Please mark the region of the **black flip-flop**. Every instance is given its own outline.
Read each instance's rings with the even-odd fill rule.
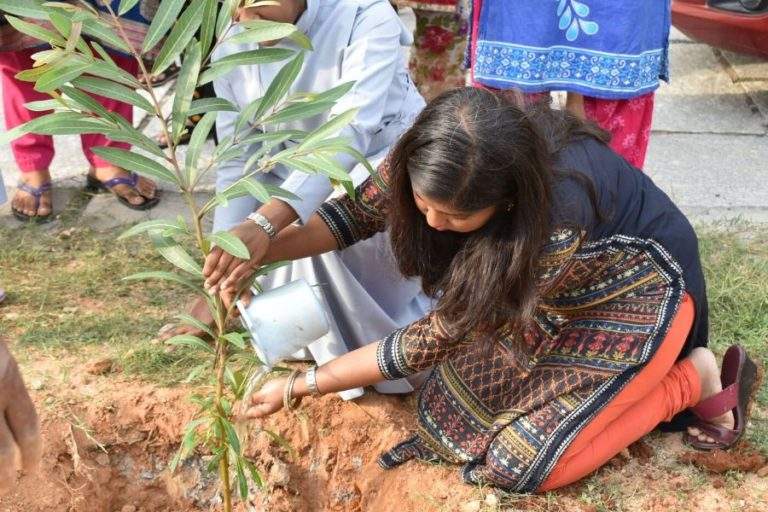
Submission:
[[[35,210],[38,210],[41,202],[42,194],[52,191],[52,183],[50,181],[43,183],[40,187],[35,187],[21,181],[16,188],[31,195],[35,201]],[[11,206],[12,212],[15,218],[20,221],[25,222],[45,223],[50,222],[53,218],[53,212],[43,216],[37,215],[28,215]]]
[[[148,210],[156,206],[159,202],[159,191],[156,191],[155,196],[150,198],[141,194],[138,190],[137,186],[139,178],[138,174],[131,172],[129,177],[119,177],[110,179],[102,182],[90,174],[87,175],[86,182],[86,190],[95,193],[99,193],[102,191],[111,191],[117,198],[120,203],[131,209],[141,211]],[[119,185],[126,185],[134,189],[144,198],[144,202],[138,205],[134,205],[124,197],[114,192],[113,188]]]

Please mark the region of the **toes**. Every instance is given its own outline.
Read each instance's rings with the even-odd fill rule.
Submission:
[[[145,200],[136,190],[126,185],[122,185],[115,187],[115,193],[127,200],[131,204],[135,206],[141,205]]]

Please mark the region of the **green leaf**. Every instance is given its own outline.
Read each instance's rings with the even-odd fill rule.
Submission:
[[[243,188],[247,193],[262,203],[267,203],[270,199],[270,195],[268,190],[263,184],[252,178],[244,178],[239,181],[239,186]]]
[[[163,45],[156,58],[152,70],[152,74],[156,75],[165,71],[170,64],[177,58],[188,44],[201,24],[204,5],[204,2],[197,1],[190,4],[175,23],[174,26]]]
[[[180,226],[178,222],[165,219],[158,219],[141,222],[142,223],[137,224],[125,231],[117,237],[117,240],[123,240],[150,231],[161,231],[172,230],[182,234],[187,232],[186,226]]]
[[[199,34],[200,34],[201,53],[204,59],[207,56],[212,44],[213,38],[215,34],[217,8],[219,3],[218,0],[204,0],[205,2],[202,17],[202,21]]]
[[[280,40],[293,35],[298,30],[294,25],[287,23],[283,23],[265,20],[252,20],[238,23],[243,27],[243,31],[225,40],[229,43],[234,44],[249,44]]]
[[[174,282],[185,286],[195,291],[204,295],[205,294],[200,285],[179,274],[165,271],[149,271],[145,272],[142,272],[127,276],[122,279],[126,281],[154,279]]]
[[[238,237],[231,233],[226,231],[221,231],[209,235],[208,239],[217,246],[226,252],[238,258],[245,260],[250,260],[250,252],[246,246]]]
[[[90,53],[90,49],[80,35],[82,28],[82,22],[77,22],[81,25],[73,31],[73,23],[70,16],[65,15],[62,10],[54,10],[49,13],[49,21],[56,29],[67,41],[67,46],[66,50],[70,52],[76,47],[82,53],[87,55]],[[75,35],[76,39],[72,41]]]
[[[189,116],[211,112],[227,111],[234,112],[238,111],[237,107],[227,100],[222,98],[201,98],[203,99],[193,100],[187,113]]]
[[[176,88],[172,108],[172,135],[174,140],[178,140],[184,128],[189,108],[191,103],[200,69],[201,61],[201,52],[199,43],[195,42],[188,49],[185,54],[176,84]]]
[[[107,26],[101,20],[93,18],[95,19],[87,19],[82,22],[83,24],[82,32],[97,39],[111,47],[126,53],[131,53],[131,49],[126,44],[111,28]]]
[[[286,94],[301,70],[304,59],[304,53],[299,53],[290,61],[277,73],[267,89],[254,115],[254,119],[260,119],[264,113],[278,103]]]
[[[119,8],[117,13],[122,16],[132,9],[138,2],[140,0],[120,0]]]
[[[104,121],[75,112],[55,112],[34,119],[9,131],[0,134],[0,143],[6,143],[25,133],[37,133],[45,135],[65,135],[89,133],[99,133],[109,126]]]
[[[137,148],[145,150],[149,153],[161,158],[166,158],[166,154],[158,147],[157,143],[131,126],[122,126],[119,128],[105,130],[105,135],[109,138],[116,141],[126,142]],[[112,114],[116,116],[117,114]]]
[[[239,455],[241,452],[241,447],[239,439],[237,434],[232,424],[227,420],[223,418],[220,418],[220,421],[225,431],[229,445],[235,453]]]
[[[242,500],[246,500],[248,497],[248,485],[246,477],[241,460],[239,457],[236,463],[236,470],[240,495]]]
[[[313,94],[311,98],[315,101],[336,101],[345,95],[351,90],[355,83],[355,81],[350,81],[330,89],[321,93]]]
[[[132,171],[147,177],[165,181],[179,185],[178,180],[174,173],[157,162],[149,158],[130,151],[117,148],[107,147],[94,147],[92,152],[105,159],[119,167]]]
[[[223,338],[234,345],[238,348],[242,350],[246,348],[246,341],[241,333],[234,332],[224,334]]]
[[[70,108],[63,100],[57,99],[52,99],[48,100],[44,100],[36,101],[29,102],[24,104],[24,107],[29,110],[37,112],[43,112],[52,110],[57,109]]]
[[[342,113],[336,116],[310,133],[302,142],[299,146],[299,150],[310,148],[315,144],[331,136],[334,136],[351,122],[357,114],[358,108],[353,108]]]
[[[54,43],[59,46],[64,46],[66,43],[65,39],[58,34],[32,23],[27,22],[13,16],[6,15],[5,17],[13,28],[22,33],[39,40],[49,43]]]
[[[223,0],[221,8],[219,9],[219,13],[216,25],[215,33],[216,37],[220,37],[230,25],[233,17],[239,5],[241,0]]]
[[[88,73],[95,76],[111,80],[125,85],[134,89],[141,87],[141,84],[130,74],[114,65],[114,63],[97,60],[96,59],[88,70]]]
[[[61,86],[60,89],[63,94],[79,107],[83,110],[96,114],[100,117],[108,119],[110,118],[110,113],[104,106],[89,95],[71,86]]]
[[[237,143],[237,147],[244,146],[248,147],[256,143],[275,143],[279,144],[292,139],[299,139],[305,136],[306,132],[299,130],[280,130],[278,131],[257,133],[246,137]]]
[[[262,120],[262,124],[277,124],[312,117],[329,111],[336,103],[332,101],[313,102],[301,103],[288,106]]]
[[[260,488],[264,486],[262,478],[254,464],[249,461],[246,461],[246,467],[248,470],[255,485]]]
[[[317,168],[320,173],[338,181],[351,182],[351,178],[345,168],[336,160],[323,153],[318,152],[302,158],[306,161]]]
[[[218,112],[212,111],[206,113],[198,122],[193,131],[188,145],[188,149],[185,158],[185,168],[188,175],[188,179],[189,183],[194,183],[199,160],[205,143],[212,128],[215,123]]]
[[[211,365],[209,361],[195,367],[189,372],[187,376],[182,382],[187,384],[191,383],[195,381],[204,373],[209,369]]]
[[[213,331],[211,329],[208,325],[196,318],[190,315],[185,313],[182,313],[175,316],[184,323],[195,328],[200,330],[204,332],[212,337],[214,337]]]
[[[142,53],[146,53],[153,49],[156,45],[163,37],[170,27],[175,23],[186,0],[163,0],[153,18],[142,44]]]
[[[117,68],[117,66],[114,62],[111,57],[108,53],[99,43],[95,41],[91,41],[90,43],[93,48],[99,56],[106,64],[110,64],[113,68]]]
[[[167,344],[177,346],[184,346],[205,351],[211,353],[215,353],[214,349],[207,343],[198,337],[187,334],[181,334],[183,335],[178,335],[171,338],[166,341]]]
[[[94,77],[84,76],[74,80],[72,84],[78,88],[97,95],[106,97],[130,104],[146,111],[151,114],[155,114],[155,109],[151,103],[145,98],[136,92],[122,85],[112,81]]]
[[[252,50],[229,55],[211,64],[201,75],[197,84],[202,85],[222,76],[238,66],[245,65],[257,65],[281,61],[291,57],[295,53],[293,50],[278,48],[261,48],[263,49]]]
[[[37,0],[0,0],[0,11],[27,18],[36,19],[48,19],[48,10],[43,7],[41,1]]]
[[[90,68],[91,63],[82,58],[72,57],[67,59],[63,59],[50,66],[49,70],[39,77],[35,85],[35,90],[41,92],[49,92],[58,88],[62,85],[74,80],[85,72]]]
[[[150,232],[150,238],[158,251],[164,258],[177,267],[185,271],[198,277],[202,277],[202,268],[200,264],[181,247],[181,245],[172,238],[161,235],[157,233]]]
[[[292,459],[296,459],[296,453],[294,449],[286,439],[282,436],[274,432],[265,429],[264,432],[276,443],[287,451]]]
[[[253,275],[257,277],[268,274],[274,270],[281,268],[288,265],[292,263],[291,261],[280,261],[260,266]]]

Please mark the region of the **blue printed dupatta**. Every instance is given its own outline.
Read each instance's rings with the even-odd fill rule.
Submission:
[[[634,0],[628,1],[582,0],[484,0],[474,2],[474,9],[480,9],[476,40],[470,57],[475,82],[489,87],[505,89],[515,88],[527,93],[564,90],[604,99],[627,99],[651,92],[659,86],[659,78],[668,81],[668,39],[670,27],[670,0]]]

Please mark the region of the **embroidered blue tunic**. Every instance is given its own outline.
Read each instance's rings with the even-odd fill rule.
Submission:
[[[668,81],[668,40],[671,16],[669,0],[631,1],[584,0],[483,0],[481,9],[475,50],[471,58],[475,81],[487,86],[504,89],[516,88],[528,93],[564,90],[604,99],[627,99],[654,91],[659,85],[659,78]]]

